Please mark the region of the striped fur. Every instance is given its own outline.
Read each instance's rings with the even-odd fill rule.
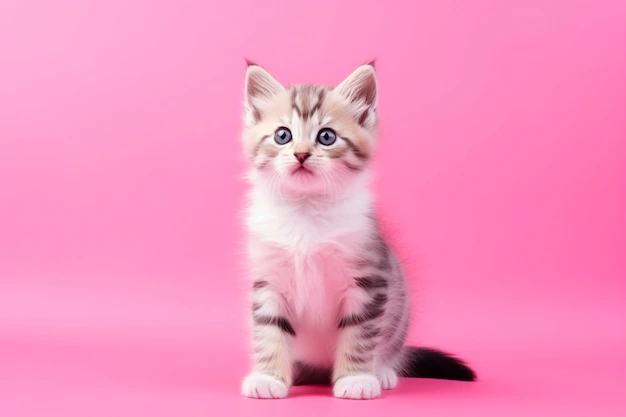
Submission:
[[[431,367],[415,364],[422,357],[436,360],[438,351],[409,349],[404,346],[409,324],[410,303],[400,262],[379,232],[368,187],[368,167],[377,139],[377,86],[373,65],[362,66],[336,87],[305,85],[283,87],[259,66],[250,65],[246,79],[246,109],[243,139],[245,152],[251,163],[249,178],[252,184],[247,221],[251,272],[254,361],[253,372],[243,381],[243,395],[259,398],[283,398],[292,384],[332,382],[334,395],[343,398],[375,398],[382,390],[395,387],[398,375],[417,376],[426,369],[430,375],[458,376],[464,365],[447,356],[439,361],[449,372],[433,372]],[[338,139],[330,145],[323,145],[316,140],[321,129],[332,129]],[[291,141],[281,144],[274,139],[278,128],[291,131]]]

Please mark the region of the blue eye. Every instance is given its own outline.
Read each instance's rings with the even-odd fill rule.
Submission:
[[[328,146],[332,145],[336,140],[336,134],[332,129],[326,128],[321,130],[320,131],[317,136],[317,141],[321,144],[323,145]]]
[[[282,145],[286,144],[291,141],[292,137],[290,130],[284,127],[280,127],[276,132],[274,137],[276,142],[280,145]]]

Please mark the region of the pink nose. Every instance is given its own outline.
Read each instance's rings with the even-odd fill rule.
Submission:
[[[311,156],[311,154],[307,152],[303,153],[294,153],[294,155],[298,161],[302,164],[307,159]]]

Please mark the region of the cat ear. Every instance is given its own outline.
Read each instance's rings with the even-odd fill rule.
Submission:
[[[369,128],[373,122],[374,123],[377,100],[377,81],[373,63],[371,64],[363,65],[359,67],[342,82],[338,85],[335,89],[348,103],[356,120],[362,125]]]
[[[261,119],[263,112],[266,107],[277,94],[285,90],[283,86],[270,75],[266,70],[259,66],[248,61],[248,68],[246,73],[245,88],[245,102],[246,112],[250,114],[254,122]]]

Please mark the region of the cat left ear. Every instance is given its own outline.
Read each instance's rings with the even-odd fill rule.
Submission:
[[[373,62],[359,67],[342,82],[336,87],[336,91],[348,101],[356,119],[362,125],[368,127],[374,122],[374,114],[376,110],[377,98],[377,81]]]
[[[264,110],[268,104],[278,93],[284,91],[284,87],[269,74],[266,70],[259,66],[248,61],[249,66],[246,73],[245,88],[245,101],[246,111],[252,115],[253,121],[258,122],[261,118]]]

